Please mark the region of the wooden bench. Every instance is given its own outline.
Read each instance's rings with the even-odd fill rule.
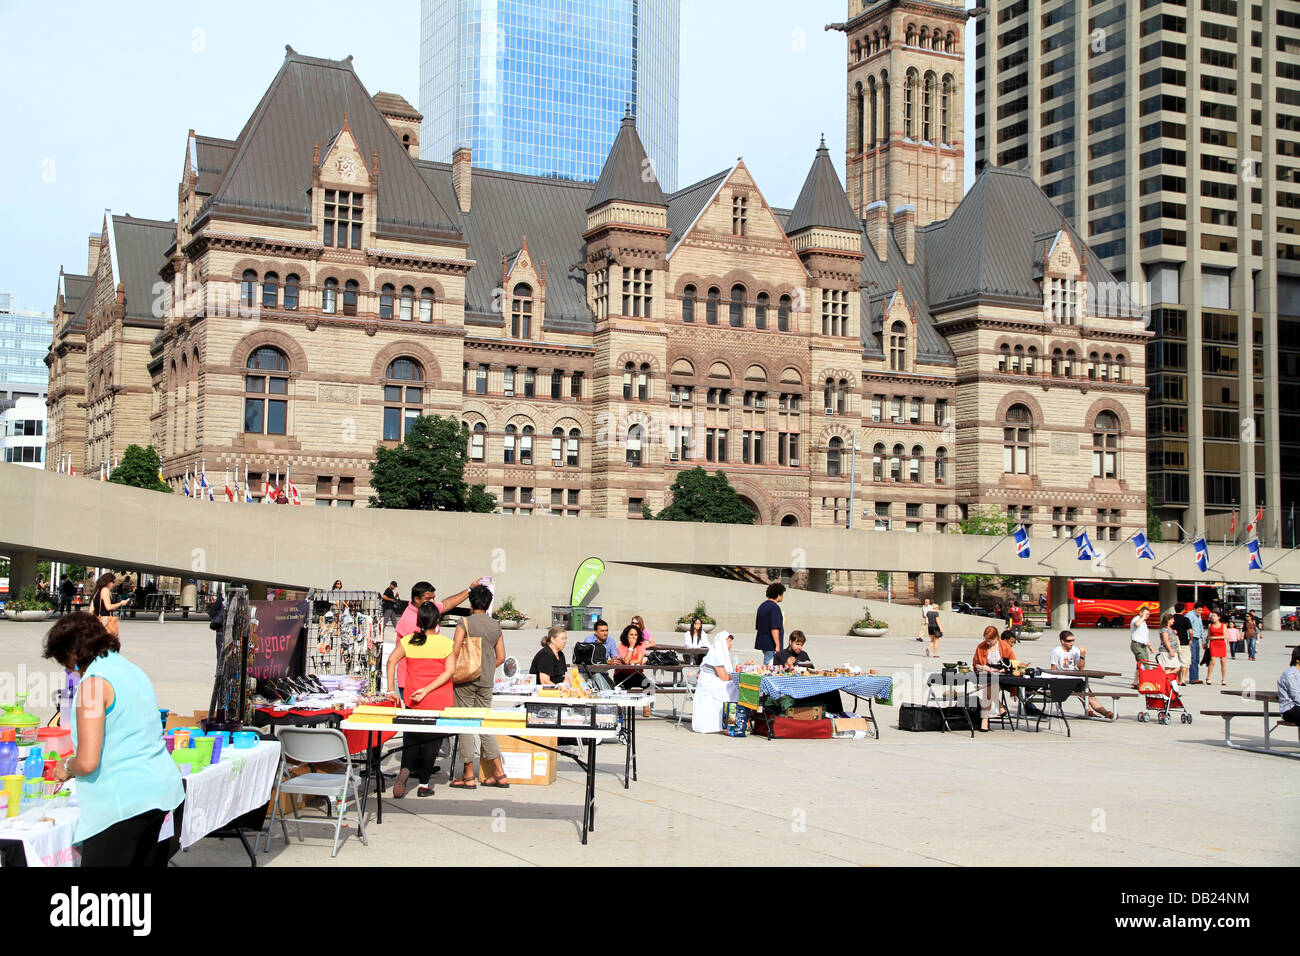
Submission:
[[[1266,709],[1249,711],[1241,710],[1234,711],[1226,710],[1204,710],[1200,712],[1203,716],[1212,716],[1221,717],[1225,722],[1225,745],[1233,749],[1284,756],[1300,759],[1300,752],[1280,751],[1272,748],[1270,738],[1272,721],[1277,720],[1277,727],[1290,727],[1300,729],[1300,725],[1283,719],[1280,714],[1271,712]],[[1263,748],[1242,745],[1232,742],[1230,732],[1231,722],[1234,717],[1264,717],[1265,744]]]

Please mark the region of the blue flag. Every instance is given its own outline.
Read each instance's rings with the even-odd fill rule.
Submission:
[[[1194,543],[1195,562],[1199,571],[1204,572],[1208,570],[1208,547],[1204,538],[1200,537]]]
[[[1249,554],[1248,566],[1249,570],[1263,570],[1263,565],[1259,547],[1259,542],[1257,538],[1253,538],[1246,543]]]
[[[1016,543],[1018,557],[1028,559],[1030,556],[1029,536],[1024,526],[1018,526],[1013,533],[1013,537]]]
[[[1143,531],[1138,531],[1132,539],[1137,551],[1137,557],[1154,560],[1155,554]]]
[[[1096,553],[1091,543],[1086,530],[1081,530],[1074,540],[1078,548],[1078,560],[1094,560],[1096,557]]]

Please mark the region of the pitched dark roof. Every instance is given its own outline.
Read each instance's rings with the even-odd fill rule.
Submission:
[[[377,214],[377,230],[381,235],[407,239],[459,238],[456,218],[434,196],[416,168],[415,163],[352,68],[351,57],[341,61],[302,56],[287,48],[284,63],[235,141],[235,150],[210,201],[211,207],[288,225],[311,225],[309,191],[311,185],[313,148],[319,143],[322,150],[339,135],[347,113],[347,122],[368,167],[374,150],[378,150],[381,181]]]
[[[76,313],[85,295],[89,292],[93,281],[90,276],[64,273],[60,272],[61,290],[64,300],[63,317],[69,318]]]
[[[198,176],[197,193],[203,196],[211,195],[220,182],[235,152],[236,144],[232,141],[212,137],[196,135],[194,143],[196,155],[195,160]]]
[[[818,226],[858,232],[863,228],[848,201],[823,140],[817,151],[813,162],[795,205],[785,225],[787,234]]]
[[[117,274],[114,279],[125,288],[126,317],[134,325],[161,326],[162,322],[153,315],[154,285],[160,281],[159,271],[165,262],[164,253],[175,240],[177,223],[145,219],[128,216],[112,215],[111,249]]]
[[[422,115],[412,104],[399,94],[381,91],[374,95],[373,100],[377,107],[384,113],[392,116],[417,120],[422,120]]]
[[[861,246],[864,256],[862,270],[862,338],[865,353],[877,357],[883,356],[881,333],[884,312],[900,285],[909,308],[915,313],[917,321],[917,359],[942,364],[955,363],[955,357],[947,341],[935,328],[927,293],[927,265],[932,261],[925,241],[926,233],[919,229],[917,233],[915,263],[910,265],[905,261],[902,251],[894,240],[891,229],[886,263],[880,262],[864,231]]]
[[[90,311],[94,298],[94,280],[91,276],[81,297],[75,312],[68,321],[64,323],[57,333],[60,338],[70,333],[84,333],[87,327]]]
[[[651,175],[648,179],[644,174],[647,169],[647,155],[636,131],[634,118],[629,114],[624,117],[595,187],[592,191],[586,208],[590,210],[610,201],[618,200],[660,206],[667,205],[664,194],[656,178]]]
[[[716,174],[689,186],[684,187],[667,197],[668,210],[667,221],[671,233],[668,243],[669,252],[681,241],[685,234],[731,171],[724,170]]]
[[[471,212],[458,215],[459,226],[468,245],[468,254],[477,264],[469,273],[466,285],[466,316],[468,324],[500,327],[503,322],[499,306],[493,309],[494,294],[501,281],[503,257],[515,257],[525,238],[537,268],[545,262],[547,273],[545,329],[560,331],[593,331],[594,321],[586,301],[585,274],[569,267],[585,262],[586,211],[591,184],[475,168],[471,172]],[[443,205],[458,210],[451,179],[451,164],[419,160],[417,166],[429,188]]]

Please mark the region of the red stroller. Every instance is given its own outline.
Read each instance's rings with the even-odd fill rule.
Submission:
[[[1167,724],[1171,722],[1170,710],[1182,710],[1181,719],[1182,723],[1192,723],[1192,715],[1184,710],[1184,704],[1178,691],[1177,682],[1159,665],[1138,663],[1138,691],[1145,697],[1147,710],[1139,713],[1136,718],[1142,723],[1150,719],[1147,711],[1159,711],[1156,717],[1158,724]]]

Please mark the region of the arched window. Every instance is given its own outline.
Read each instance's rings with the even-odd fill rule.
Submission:
[[[892,449],[889,462],[890,474],[891,481],[898,482],[902,480],[902,462],[904,451],[902,444],[895,444]]]
[[[755,310],[755,329],[764,330],[767,328],[767,314],[770,298],[767,292],[761,292],[757,294]]]
[[[782,295],[779,300],[778,307],[777,327],[778,331],[783,332],[789,331],[790,327],[790,321],[791,299],[789,295]]]
[[[883,462],[885,454],[885,447],[883,443],[876,443],[873,448],[872,461],[872,481],[883,481]]]
[[[276,308],[278,301],[278,284],[279,278],[277,272],[268,272],[263,276],[262,289],[262,308]]]
[[[566,456],[566,465],[569,467],[577,467],[579,464],[579,451],[581,434],[579,429],[575,427],[569,430],[567,441]]]
[[[711,325],[717,325],[720,293],[718,288],[711,286],[707,293],[706,310],[706,324]]]
[[[1116,355],[1116,363],[1114,373],[1114,381],[1126,381],[1128,377],[1126,362],[1126,356],[1122,354]]]
[[[478,422],[473,427],[470,440],[470,461],[484,462],[485,450],[486,426],[483,422]]]
[[[946,144],[951,143],[951,103],[954,84],[953,77],[949,74],[945,74],[942,81],[940,105],[940,142]]]
[[[1090,352],[1089,357],[1087,374],[1088,380],[1096,380],[1098,376],[1098,372],[1099,356],[1097,352]]]
[[[343,304],[343,314],[347,316],[357,316],[359,284],[354,280],[347,280],[344,285]]]
[[[906,354],[907,332],[906,325],[901,321],[896,321],[892,323],[888,344],[890,366],[890,370],[901,371],[906,370]]]
[[[1024,404],[1014,404],[1008,410],[1004,423],[1003,469],[1006,474],[1029,474],[1030,465],[1029,461],[1030,445],[1033,422],[1029,409]]]
[[[389,362],[385,373],[384,398],[383,439],[387,441],[399,441],[405,438],[415,420],[423,413],[424,373],[421,364],[409,357],[401,357]]]
[[[847,413],[849,389],[849,385],[846,379],[839,379],[836,391],[836,405],[837,413],[842,415]]]
[[[520,435],[520,464],[529,465],[533,464],[533,442],[535,434],[535,430],[532,425],[528,424],[523,426]]]
[[[407,285],[402,287],[399,302],[399,319],[408,322],[413,320],[415,290],[413,286]]]
[[[905,45],[912,46],[916,45],[916,27],[912,24],[908,24],[905,30]]]
[[[627,435],[626,464],[630,467],[641,467],[643,462],[642,455],[642,446],[645,436],[645,428],[640,424],[633,424],[629,429]]]
[[[421,290],[419,304],[419,321],[428,323],[432,321],[434,298],[434,294],[432,289],[426,287]]]
[[[1053,350],[1051,362],[1051,377],[1061,377],[1063,366],[1063,352],[1059,347]]]
[[[514,464],[516,461],[516,445],[518,433],[518,428],[513,424],[508,424],[505,428],[505,432],[503,442],[503,463],[508,464]]]
[[[1001,373],[1006,373],[1010,371],[1011,367],[1011,353],[1010,346],[1004,342],[999,349],[999,357],[997,371]]]
[[[913,445],[909,459],[909,481],[914,482],[919,482],[920,478],[921,460],[923,456],[923,448],[919,445]]]
[[[936,78],[933,72],[927,71],[924,77],[924,83],[922,97],[922,140],[932,143],[934,138],[933,127],[933,112]]]
[[[244,432],[252,434],[285,435],[287,427],[287,391],[289,367],[285,354],[272,346],[263,346],[253,351],[246,363],[244,414]]]
[[[1035,375],[1037,370],[1038,351],[1037,347],[1030,345],[1027,350],[1024,370],[1027,375]]]
[[[866,121],[866,138],[867,148],[873,148],[877,145],[878,115],[878,92],[876,79],[874,75],[868,78],[869,114]]]
[[[857,83],[855,87],[854,100],[854,128],[857,141],[851,145],[859,152],[866,148],[866,94],[861,83]]]
[[[946,473],[947,453],[945,448],[941,447],[936,449],[934,467],[934,480],[936,484],[943,484],[946,479]]]
[[[649,399],[649,381],[651,369],[648,363],[642,363],[638,371],[637,378],[637,399],[641,401],[645,401]]]
[[[1118,477],[1119,419],[1112,411],[1101,411],[1095,420],[1093,432],[1093,477],[1113,479]]]
[[[919,78],[916,69],[909,69],[905,76],[904,101],[904,136],[909,139],[915,140],[915,106],[916,94]]]
[[[635,372],[635,367],[633,363],[627,362],[624,367],[622,379],[623,399],[626,401],[632,398],[633,383]]]
[[[299,286],[300,280],[298,275],[292,273],[286,276],[284,294],[284,309],[292,311],[298,309],[299,295]]]
[[[841,475],[841,464],[843,445],[843,440],[837,436],[831,438],[828,444],[827,457],[827,477],[837,477]]]
[[[564,430],[558,426],[552,429],[551,442],[551,459],[553,467],[559,467],[563,465],[564,459],[563,451],[564,439]]]
[[[533,291],[530,285],[523,283],[519,283],[514,288],[512,297],[511,314],[511,337],[527,339],[531,337],[531,325],[533,306]]]
[[[322,292],[322,312],[326,314],[335,314],[338,310],[338,280],[332,277],[325,280]]]
[[[739,328],[743,326],[745,290],[744,286],[737,284],[732,287],[729,308],[729,323],[732,328]]]
[[[252,308],[255,304],[256,291],[258,282],[258,277],[256,271],[249,269],[243,272],[240,287],[240,297],[241,305],[247,308]]]
[[[696,286],[692,285],[688,285],[683,289],[682,302],[682,318],[683,322],[691,323],[695,321]]]
[[[833,379],[828,378],[825,382],[824,393],[824,408],[828,414],[833,413],[835,408],[835,384]]]
[[[390,284],[384,284],[381,288],[379,304],[379,317],[382,319],[393,319],[393,314],[395,293],[396,291],[394,285]]]
[[[1100,365],[1099,376],[1101,381],[1110,381],[1110,370],[1112,362],[1112,357],[1110,353],[1105,353],[1102,357],[1102,361]]]
[[[1024,349],[1022,345],[1017,344],[1014,348],[1012,354],[1012,360],[1010,370],[1013,374],[1018,374],[1022,371],[1024,354]]]
[[[1074,349],[1067,349],[1063,369],[1064,378],[1073,378],[1073,373],[1076,363],[1077,356]]]
[[[882,121],[879,127],[880,133],[879,142],[886,142],[890,139],[891,95],[891,89],[888,71],[884,69],[881,74],[881,95],[882,106],[881,113]]]

